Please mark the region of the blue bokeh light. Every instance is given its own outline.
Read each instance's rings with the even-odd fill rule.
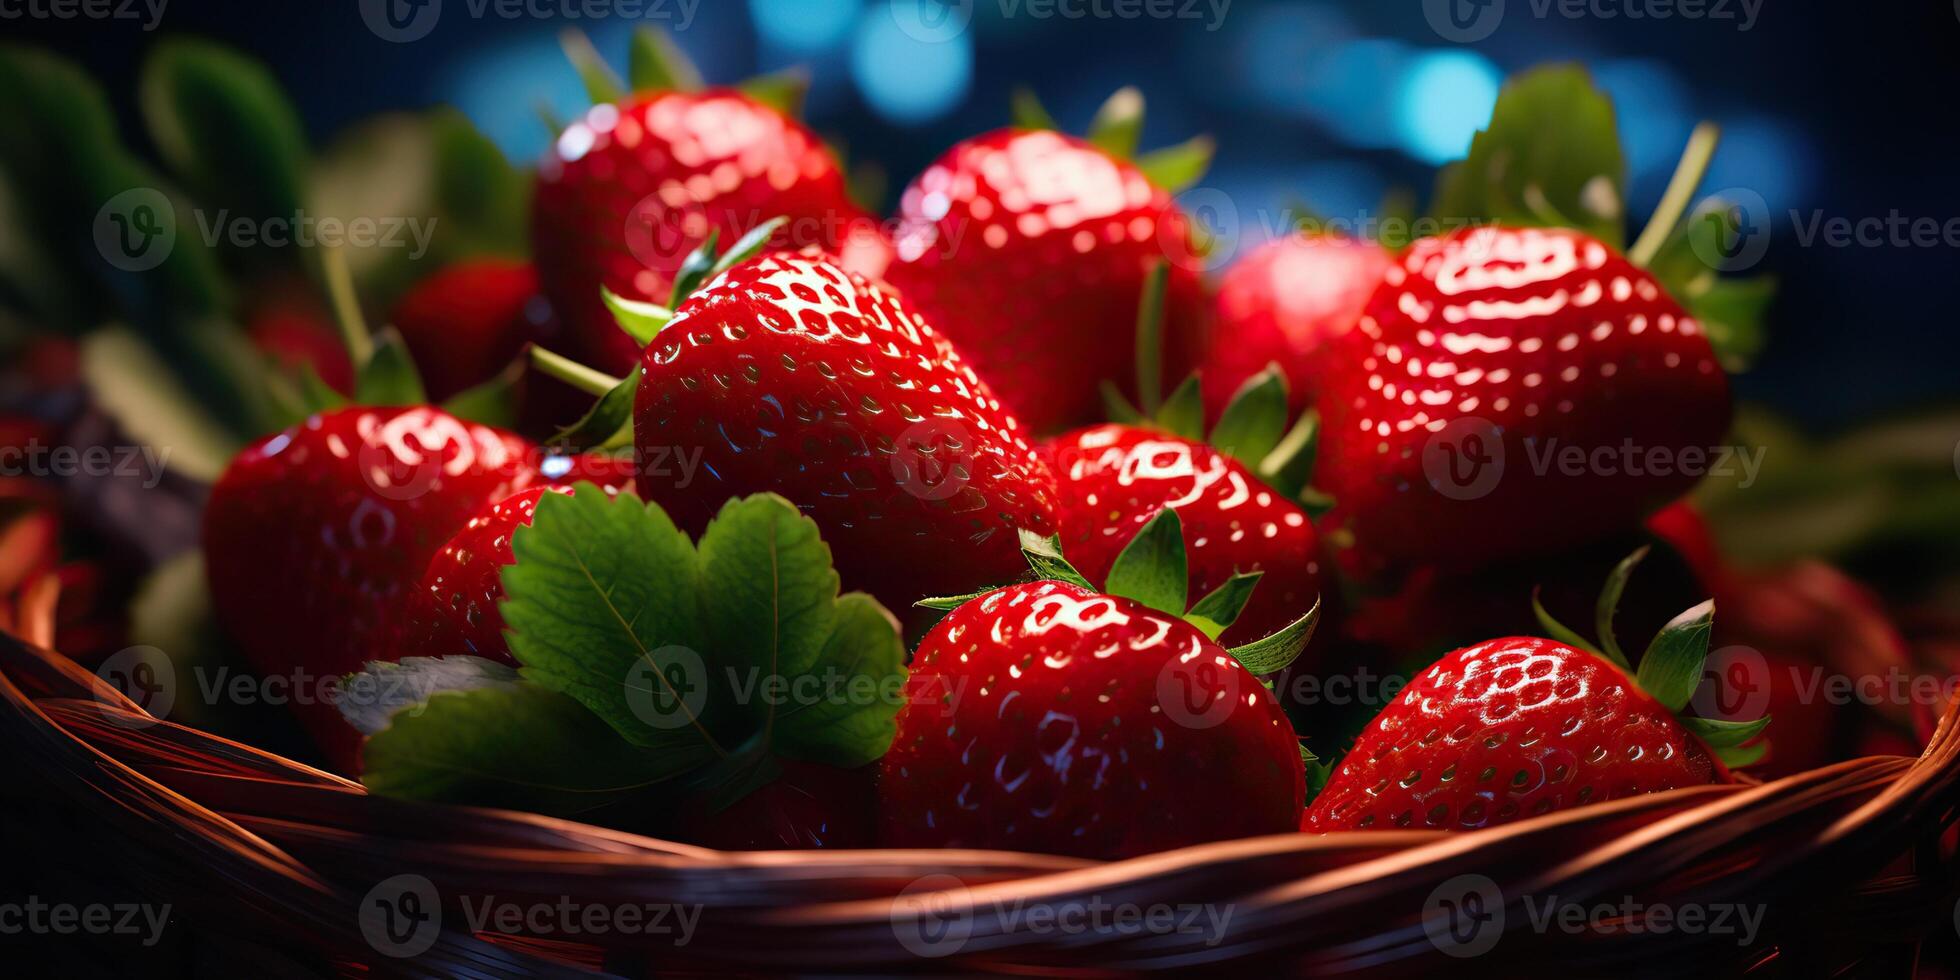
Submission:
[[[902,124],[917,124],[944,115],[959,104],[971,85],[974,55],[971,34],[966,30],[951,31],[942,36],[917,37],[902,28],[892,6],[903,3],[925,4],[932,0],[894,0],[894,5],[874,4],[860,19],[851,54],[851,74],[864,98],[881,117]]]
[[[848,40],[861,12],[861,0],[748,0],[759,39],[767,46],[795,56],[824,51],[842,44]]]
[[[1483,56],[1467,51],[1426,52],[1410,60],[1396,87],[1394,118],[1398,145],[1411,155],[1427,163],[1439,164],[1463,157],[1474,135],[1488,122],[1502,83],[1502,73]]]

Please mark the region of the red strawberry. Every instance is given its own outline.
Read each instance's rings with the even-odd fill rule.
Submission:
[[[680,526],[697,534],[728,497],[772,490],[795,502],[823,528],[846,586],[871,592],[892,608],[906,608],[921,596],[962,592],[1012,579],[1022,571],[1016,531],[1053,532],[1055,483],[1012,419],[955,349],[889,287],[846,271],[829,258],[807,252],[771,254],[737,265],[696,291],[645,351],[635,403],[634,440],[643,461],[676,449],[699,454],[691,479],[643,468],[639,495],[662,505]]]
[[[320,414],[242,450],[212,489],[204,519],[204,551],[216,614],[258,672],[317,684],[357,670],[387,641],[386,632],[434,554],[481,507],[538,481],[532,446],[510,433],[461,421],[434,408],[351,408]],[[351,764],[358,738],[332,705],[312,697],[311,687],[304,698],[296,694],[296,712],[336,763]]]
[[[1208,417],[1216,419],[1243,382],[1273,362],[1279,364],[1289,385],[1289,415],[1296,415],[1313,404],[1335,342],[1351,331],[1393,258],[1373,241],[1334,236],[1297,233],[1262,244],[1229,268],[1219,282],[1213,306],[1211,335],[1202,375]]]
[[[526,342],[536,340],[546,320],[545,305],[539,296],[536,272],[528,262],[502,259],[477,259],[456,263],[419,282],[397,304],[392,319],[420,372],[430,398],[439,402],[496,375],[515,358]]]
[[[1350,752],[1305,813],[1300,829],[1312,832],[1379,829],[1472,829],[1495,826],[1579,805],[1731,779],[1724,765],[1661,704],[1618,668],[1597,655],[1552,640],[1512,636],[1456,650],[1420,674],[1359,736]]]
[[[969,356],[1011,410],[1036,432],[1090,422],[1101,414],[1097,387],[1104,379],[1124,382],[1135,376],[1134,343],[1139,297],[1152,264],[1171,259],[1164,377],[1180,378],[1196,358],[1204,299],[1186,215],[1135,166],[1079,139],[1048,130],[1004,129],[957,144],[911,183],[902,193],[894,263],[887,277]]]
[[[246,332],[253,345],[284,369],[295,372],[303,365],[310,365],[324,382],[336,391],[347,393],[353,390],[354,369],[331,316],[314,301],[302,299],[296,289],[276,291],[272,298],[260,303],[247,317]]]
[[[1238,572],[1263,572],[1260,582],[1232,630],[1234,636],[1266,636],[1293,622],[1313,606],[1322,589],[1319,547],[1313,527],[1302,508],[1271,490],[1238,462],[1209,446],[1148,429],[1107,424],[1073,432],[1045,443],[1039,451],[1056,475],[1060,491],[1059,516],[1063,551],[1091,582],[1105,582],[1114,561],[1141,528],[1166,507],[1174,508],[1181,520],[1192,595],[1207,595]]]
[[[502,568],[515,562],[511,541],[515,528],[530,525],[538,499],[546,492],[573,494],[572,483],[588,479],[609,490],[630,485],[632,471],[623,464],[586,462],[580,457],[568,460],[572,468],[553,478],[554,460],[547,460],[543,474],[554,482],[549,486],[534,486],[490,503],[475,515],[430,559],[414,593],[406,602],[398,644],[398,656],[478,656],[516,666],[503,637],[504,623],[498,605],[503,597]]]
[[[1371,575],[1383,564],[1421,560],[1458,568],[1509,556],[1560,550],[1628,527],[1696,482],[1678,461],[1682,448],[1715,446],[1727,429],[1731,407],[1727,380],[1698,324],[1645,272],[1597,240],[1568,229],[1477,228],[1419,242],[1393,267],[1331,362],[1320,398],[1319,486],[1336,500],[1328,525],[1352,533],[1358,570]],[[1580,475],[1567,475],[1561,457],[1583,456]],[[1611,472],[1591,462],[1606,458]]]
[[[1273,697],[1233,656],[1184,621],[1126,598],[1098,594],[1065,582],[1041,581],[999,589],[954,609],[927,637],[916,652],[892,748],[882,761],[882,842],[894,847],[976,847],[1119,858],[1209,841],[1288,831],[1297,824],[1305,778],[1293,729]]]
[[[640,352],[640,346],[620,331],[599,298],[601,285],[624,298],[665,304],[675,275],[687,255],[715,230],[724,244],[774,216],[791,219],[775,240],[778,244],[840,246],[861,241],[873,221],[848,199],[843,173],[815,135],[786,114],[733,90],[646,93],[618,104],[598,104],[565,130],[540,168],[533,206],[533,244],[540,280],[567,332],[572,353],[612,374],[625,372]]]

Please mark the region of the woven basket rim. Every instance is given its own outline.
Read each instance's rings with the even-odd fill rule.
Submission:
[[[1769,903],[1796,881],[1854,903],[1891,901],[1932,885],[1927,867],[1860,888],[1898,858],[1938,852],[1927,845],[1952,824],[1960,773],[1960,701],[1948,706],[1921,756],[1856,758],[1759,785],[1704,786],[1615,800],[1472,833],[1412,830],[1275,836],[1220,842],[1113,862],[985,850],[722,852],[536,814],[411,802],[369,795],[358,782],[150,715],[72,659],[0,632],[0,713],[33,770],[147,851],[144,868],[201,927],[256,930],[333,961],[362,961],[383,972],[410,967],[378,953],[359,928],[364,889],[398,874],[422,875],[444,896],[571,897],[584,904],[662,903],[700,908],[699,926],[685,950],[618,934],[585,942],[477,936],[446,926],[411,969],[529,976],[657,963],[746,968],[1033,970],[1162,968],[1259,961],[1317,974],[1461,963],[1430,938],[1437,884],[1479,875],[1511,906],[1536,894],[1571,901],[1651,895],[1676,904]],[[1710,963],[1709,937],[1672,933],[1569,934],[1513,929],[1512,915],[1484,968],[1517,957],[1594,966]],[[1027,927],[1027,908],[1077,909],[1091,902],[1231,908],[1231,924],[1214,935],[1037,931]],[[918,930],[948,920],[960,926],[959,944],[920,956]],[[1760,963],[1773,947],[1720,952],[1736,964]]]

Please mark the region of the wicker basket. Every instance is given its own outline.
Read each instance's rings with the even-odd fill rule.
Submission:
[[[1954,822],[1960,783],[1960,701],[1949,706],[1923,755],[1850,760],[1768,784],[1701,787],[1598,804],[1469,835],[1424,831],[1278,836],[1212,844],[1113,863],[979,850],[724,853],[531,814],[413,803],[370,795],[356,782],[150,715],[87,669],[52,651],[53,583],[28,589],[0,618],[0,717],[27,784],[69,804],[32,842],[162,904],[225,963],[264,976],[360,973],[517,976],[693,970],[1075,973],[1249,965],[1311,975],[1569,967],[1589,974],[1655,971],[1910,974],[1920,938],[1953,925],[1942,837]],[[467,906],[508,908],[663,909],[696,917],[686,931],[619,928],[570,935],[559,920],[471,930]]]

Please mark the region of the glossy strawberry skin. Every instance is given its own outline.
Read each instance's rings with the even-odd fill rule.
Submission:
[[[799,122],[734,90],[647,93],[621,104],[597,105],[566,129],[540,167],[533,204],[533,250],[543,287],[567,332],[572,355],[616,375],[631,369],[641,346],[620,331],[600,300],[601,285],[626,298],[666,304],[673,277],[689,253],[715,230],[724,249],[747,230],[779,215],[791,219],[774,243],[785,247],[815,244],[833,249],[856,244],[874,222],[849,200],[843,174],[820,140]]]
[[[880,786],[882,843],[896,847],[980,847],[1115,859],[1210,841],[1291,831],[1298,822],[1305,776],[1293,729],[1270,693],[1227,652],[1187,624],[1128,599],[1102,595],[1066,583],[1044,581],[1005,587],[955,609],[928,635],[915,654],[892,748],[883,759]]]
[[[668,451],[700,454],[693,477],[647,470],[639,475],[640,496],[663,505],[679,525],[697,534],[730,496],[776,491],[818,522],[846,588],[869,591],[897,611],[928,595],[957,594],[1012,580],[1025,571],[1016,531],[1023,528],[1045,535],[1054,529],[1055,485],[1014,421],[946,340],[887,286],[847,272],[827,258],[808,252],[767,254],[729,270],[696,292],[644,353],[635,407],[635,442],[644,460]]]
[[[429,397],[438,402],[487,380],[507,367],[527,342],[539,340],[549,318],[539,293],[536,273],[528,262],[488,258],[455,263],[416,284],[397,304],[390,323],[398,329],[422,377]]]
[[[1315,482],[1337,501],[1322,528],[1339,527],[1353,535],[1351,570],[1367,578],[1399,563],[1422,562],[1461,568],[1500,558],[1557,551],[1630,527],[1696,482],[1680,466],[1600,469],[1588,464],[1569,476],[1552,455],[1577,447],[1589,462],[1599,450],[1615,455],[1630,445],[1644,460],[1719,444],[1729,425],[1728,383],[1700,327],[1650,276],[1598,241],[1570,230],[1478,228],[1419,242],[1387,273],[1354,331],[1343,340],[1318,400],[1323,423]]]
[[[1104,582],[1117,557],[1137,532],[1165,507],[1174,508],[1182,524],[1189,574],[1188,594],[1193,602],[1227,582],[1235,572],[1263,572],[1250,600],[1226,636],[1243,642],[1270,635],[1307,612],[1322,591],[1319,541],[1305,512],[1264,485],[1237,461],[1204,444],[1137,427],[1108,424],[1072,432],[1044,443],[1039,451],[1055,473],[1060,491],[1060,524],[1064,555],[1093,583]]]
[[[1729,781],[1728,771],[1660,704],[1604,659],[1547,639],[1512,636],[1455,650],[1424,671],[1363,731],[1326,786],[1307,809],[1300,827],[1309,832],[1399,829],[1468,830],[1501,825],[1571,807],[1676,788]]]
[[[1171,260],[1165,327],[1165,379],[1174,383],[1195,363],[1202,336],[1204,296],[1187,220],[1164,189],[1153,186],[1135,167],[1079,140],[1056,132],[1007,129],[958,143],[903,191],[894,239],[897,257],[886,277],[963,350],[1011,410],[1037,433],[1091,422],[1103,415],[1097,388],[1106,379],[1132,390],[1137,309],[1148,270],[1157,260]]]
[[[532,446],[510,433],[462,422],[434,408],[352,408],[329,411],[252,445],[236,456],[212,490],[204,517],[203,546],[217,619],[261,674],[317,683],[349,673],[388,649],[389,629],[435,552],[483,505],[539,481]],[[359,739],[331,704],[309,697],[293,709],[334,762],[351,767]]]
[[[1261,244],[1225,271],[1213,300],[1211,337],[1201,376],[1208,418],[1216,419],[1245,380],[1276,362],[1288,381],[1289,415],[1296,415],[1313,405],[1335,341],[1352,331],[1366,303],[1393,260],[1386,250],[1374,242],[1335,236],[1297,233]]]

